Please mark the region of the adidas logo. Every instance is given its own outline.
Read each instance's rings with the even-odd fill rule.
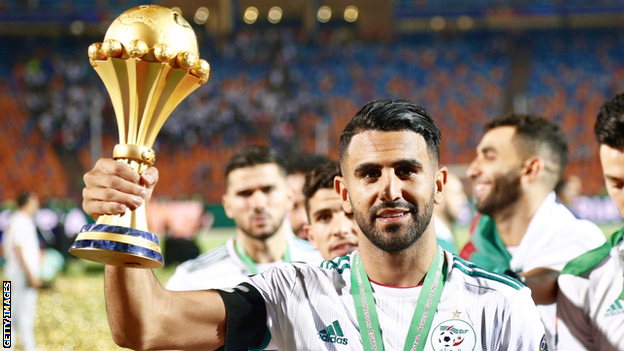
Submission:
[[[604,316],[607,317],[612,317],[624,313],[624,309],[620,300],[615,300],[615,301],[606,312]]]
[[[348,345],[348,339],[344,337],[344,335],[339,323],[337,319],[332,324],[328,326],[324,329],[318,332],[319,337],[322,341],[337,344]]]

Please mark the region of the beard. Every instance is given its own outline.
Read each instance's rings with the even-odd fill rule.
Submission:
[[[518,201],[521,196],[520,179],[520,174],[508,173],[494,179],[492,189],[489,195],[481,201],[477,203],[476,207],[478,211],[489,216],[493,216],[496,212],[506,208],[510,205]]]
[[[408,248],[421,238],[426,228],[428,227],[432,217],[434,205],[434,195],[421,211],[417,206],[404,200],[400,200],[389,203],[385,203],[372,207],[367,216],[361,213],[354,211],[354,217],[363,234],[377,247],[387,252],[395,252],[404,250]],[[380,210],[389,208],[407,208],[412,223],[404,224],[394,224],[379,228],[375,226],[377,214]]]
[[[283,223],[285,216],[282,216],[280,220],[276,222],[270,221],[270,224],[260,231],[253,232],[251,224],[248,226],[239,226],[239,228],[244,235],[250,238],[261,241],[265,241],[275,235]],[[270,220],[273,218],[267,214]]]

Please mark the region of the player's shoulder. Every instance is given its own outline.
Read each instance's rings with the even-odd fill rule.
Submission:
[[[187,271],[188,273],[192,273],[215,265],[220,263],[230,261],[230,253],[227,246],[227,243],[225,243],[212,249],[209,251],[193,259],[187,261],[179,265],[178,269]]]
[[[273,279],[291,281],[299,281],[305,284],[312,282],[315,284],[322,282],[326,282],[330,285],[337,281],[344,281],[344,272],[350,270],[350,255],[342,257],[337,257],[331,260],[323,261],[320,265],[316,265],[303,262],[294,262],[282,265],[278,267],[273,267],[266,271],[259,274],[267,279]]]
[[[452,257],[449,264],[450,274],[449,279],[457,284],[464,285],[468,285],[472,287],[478,287],[490,291],[495,290],[507,295],[513,295],[525,287],[522,283],[506,275],[488,271],[480,267],[474,263],[466,260],[456,255],[448,253]]]
[[[599,278],[604,274],[613,274],[610,271],[611,267],[608,263],[612,260],[618,260],[618,258],[624,250],[624,228],[611,236],[604,244],[577,257],[568,262],[562,271],[559,277],[566,276],[576,276],[580,278],[588,279],[591,277],[594,279]]]

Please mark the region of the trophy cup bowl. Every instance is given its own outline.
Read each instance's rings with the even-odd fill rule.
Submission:
[[[155,153],[151,148],[160,129],[176,106],[190,94],[208,80],[210,67],[206,61],[199,59],[197,39],[193,30],[186,20],[177,13],[167,8],[155,5],[144,5],[127,10],[114,20],[108,29],[103,42],[92,44],[88,50],[89,61],[102,80],[110,96],[116,117],[120,140],[113,150],[113,158],[132,167],[139,175],[155,162]],[[95,223],[84,226],[69,250],[72,255],[84,259],[117,266],[143,268],[159,268],[163,266],[163,260],[157,236],[148,231],[146,214],[144,205],[133,211],[128,210],[122,215],[101,215]]]

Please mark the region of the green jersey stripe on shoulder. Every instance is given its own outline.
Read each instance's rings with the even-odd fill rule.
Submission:
[[[340,257],[335,257],[334,259],[326,261],[323,261],[320,266],[325,269],[333,269],[339,271],[337,272],[341,274],[343,273],[345,269],[350,269],[350,262],[351,254],[348,254],[348,255]]]
[[[575,275],[580,277],[587,278],[592,270],[599,264],[610,256],[611,249],[619,244],[624,238],[624,227],[610,236],[608,240],[601,246],[587,252],[579,256],[568,262],[561,272],[561,274],[568,274]]]
[[[205,253],[190,261],[189,262],[188,271],[191,272],[204,268],[220,260],[227,257],[229,254],[225,243]]]
[[[524,285],[514,279],[501,274],[490,272],[483,269],[471,262],[465,260],[455,255],[454,255],[453,266],[458,269],[465,274],[474,277],[479,277],[487,279],[496,281],[511,287],[519,291]]]

